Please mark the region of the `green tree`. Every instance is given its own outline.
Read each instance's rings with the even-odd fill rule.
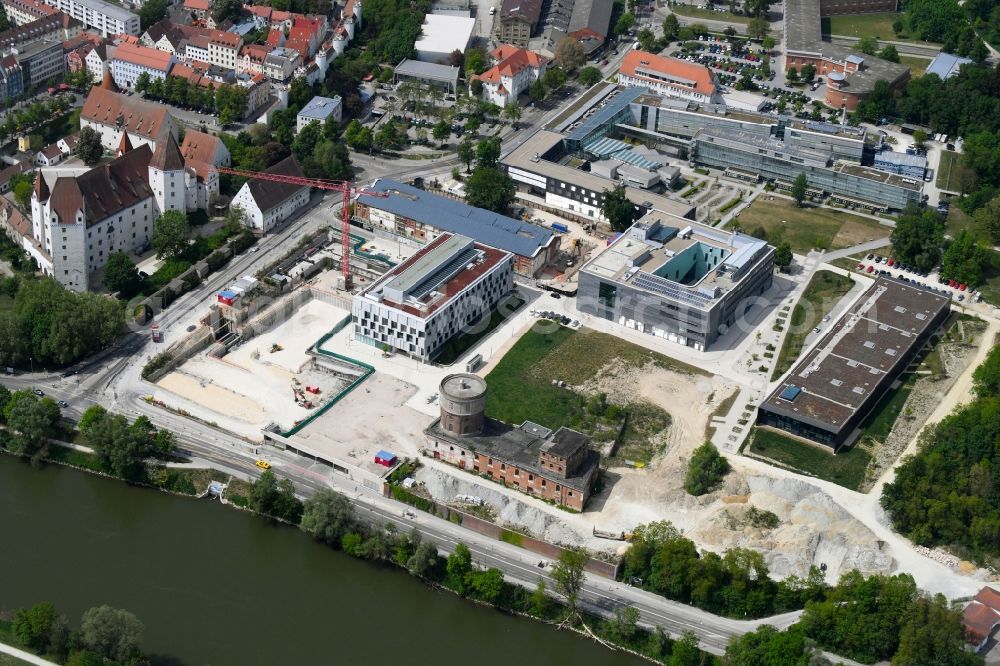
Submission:
[[[752,39],[762,40],[766,38],[770,30],[770,24],[766,17],[753,17],[747,24],[747,34]]]
[[[807,194],[808,182],[804,173],[800,173],[795,179],[792,184],[791,193],[792,198],[795,200],[797,206],[802,207]]]
[[[480,140],[476,147],[476,163],[478,168],[493,168],[497,167],[501,151],[501,144],[499,138],[494,137]]]
[[[466,589],[471,588],[479,598],[488,603],[494,604],[498,602],[504,590],[504,579],[503,572],[496,568],[490,568],[481,572],[472,571],[467,574]]]
[[[794,628],[781,632],[769,625],[764,625],[755,631],[732,638],[727,647],[724,659],[725,666],[758,666],[762,664],[769,664],[785,666],[810,666],[817,663],[811,660],[812,652],[802,632]]]
[[[458,144],[457,151],[457,155],[460,160],[466,164],[466,172],[469,172],[471,165],[476,153],[474,141],[470,137],[466,137]]]
[[[786,80],[791,83],[795,83],[799,81],[799,76],[797,68],[793,67],[789,67],[786,72]]]
[[[292,154],[301,162],[313,154],[317,145],[322,139],[323,130],[319,122],[314,120],[306,125],[296,136],[291,146]]]
[[[540,577],[530,597],[530,604],[531,612],[537,617],[545,618],[550,604],[550,600],[547,594],[544,580]]]
[[[451,132],[450,125],[442,119],[435,124],[432,130],[432,137],[439,142],[443,141],[450,136]]]
[[[672,41],[677,39],[680,28],[679,22],[675,14],[671,13],[665,17],[663,24],[663,38],[667,41]]]
[[[633,13],[627,11],[621,15],[615,25],[613,32],[615,36],[620,36],[629,32],[635,23],[635,17]]]
[[[996,197],[974,212],[973,218],[976,228],[994,245],[1000,244],[1000,197]]]
[[[305,501],[300,525],[301,529],[327,545],[338,546],[343,536],[353,530],[356,525],[353,509],[348,500],[342,495],[331,490],[324,489],[317,492],[311,497]]]
[[[896,63],[900,63],[900,56],[895,46],[891,44],[888,44],[878,52],[878,57],[884,60]]]
[[[31,201],[33,190],[33,183],[22,180],[13,185],[13,193],[16,201],[21,208],[27,209]],[[36,177],[44,177],[40,174],[37,174]]]
[[[465,69],[467,73],[480,74],[487,69],[488,58],[486,53],[481,49],[477,48],[467,49],[465,56]]]
[[[103,155],[103,148],[100,134],[91,127],[87,126],[80,129],[77,147],[77,154],[84,163],[88,166],[93,166],[97,164]]]
[[[500,213],[507,211],[515,196],[515,187],[513,181],[496,167],[476,167],[466,184],[466,202],[470,205]]]
[[[581,42],[575,38],[570,36],[565,36],[557,42],[554,54],[554,60],[556,65],[562,68],[566,71],[572,71],[584,64],[586,58],[584,52]]]
[[[629,645],[635,637],[638,631],[638,622],[640,618],[640,613],[635,607],[629,606],[619,606],[614,609],[613,615],[609,623],[609,628],[612,635],[620,642]]]
[[[942,222],[933,210],[923,210],[914,206],[909,206],[901,213],[890,236],[894,257],[903,263],[915,266],[922,271],[930,271],[937,265],[940,258],[943,244],[944,226]]]
[[[520,105],[515,101],[507,104],[503,111],[504,116],[514,124],[516,129],[517,123],[521,117],[522,113]]]
[[[406,563],[407,568],[411,574],[420,577],[427,578],[431,576],[437,567],[439,558],[437,548],[435,545],[429,542],[423,542],[418,545],[413,554]]]
[[[621,184],[609,191],[605,191],[601,207],[602,215],[609,223],[614,231],[622,232],[628,229],[642,215],[635,205],[627,198],[625,187]]]
[[[531,84],[528,91],[529,97],[533,102],[537,103],[543,100],[546,94],[546,90],[543,82],[541,78],[534,80]]]
[[[554,91],[561,87],[565,82],[567,77],[565,72],[562,68],[556,67],[551,67],[544,73],[543,80],[545,86],[548,91]]]
[[[145,31],[151,26],[164,18],[167,12],[167,0],[149,0],[141,5],[138,11],[140,22],[140,30]]]
[[[54,606],[48,602],[43,602],[26,609],[19,609],[15,612],[11,628],[14,634],[21,643],[31,650],[44,654],[48,649],[52,630],[58,619],[58,615]]]
[[[643,28],[638,32],[637,37],[641,49],[648,52],[653,51],[655,47],[656,38],[653,32],[647,28]]]
[[[145,460],[153,451],[152,441],[150,437],[151,427],[148,420],[130,424],[124,415],[107,413],[89,425],[84,433],[87,441],[94,450],[102,469],[110,474],[131,480],[141,480],[145,474]]]
[[[668,666],[704,666],[708,663],[705,654],[700,650],[698,638],[691,630],[685,630],[679,639],[674,642],[670,655]]]
[[[972,233],[963,229],[957,233],[955,237],[947,246],[942,256],[940,272],[942,276],[970,285],[977,285],[981,283],[983,278],[983,273],[990,261],[989,251],[980,244]]]
[[[861,38],[855,43],[854,48],[859,51],[868,55],[874,55],[878,49],[878,38],[871,36],[866,36]]]
[[[929,664],[955,666],[972,666],[983,663],[982,658],[965,650],[964,631],[961,614],[957,611],[950,609],[944,596],[939,594],[932,598],[920,595],[907,610],[899,638],[899,646],[892,659],[893,666],[908,666],[914,664]]]
[[[756,17],[759,16],[766,16],[774,0],[744,0],[744,11],[748,14]]]
[[[111,292],[116,292],[122,297],[127,299],[138,293],[142,285],[142,280],[135,265],[128,255],[120,251],[112,254],[109,258],[104,270],[103,284]]]
[[[218,0],[212,4],[213,10],[212,15],[217,24],[227,20],[231,20],[235,23],[244,11],[241,0]]]
[[[472,570],[472,566],[471,553],[466,545],[462,543],[458,543],[453,553],[448,556],[446,563],[446,571],[449,583],[459,594],[466,595],[466,584],[468,575]]]
[[[801,67],[799,76],[802,81],[806,83],[812,83],[815,77],[816,72],[816,68],[812,63],[807,63]]]
[[[188,246],[190,235],[190,226],[186,215],[182,212],[175,210],[165,211],[155,222],[151,241],[152,247],[157,251],[157,257],[169,259],[175,258],[183,253]]]
[[[903,33],[905,27],[903,21],[899,19],[895,19],[892,24],[892,29],[895,35],[899,35]]]
[[[58,434],[58,428],[61,418],[59,407],[50,397],[39,398],[28,390],[20,390],[12,393],[4,409],[5,421],[11,434],[6,447],[12,452],[19,455],[33,456],[44,453],[47,448],[48,440]]]
[[[769,52],[774,49],[776,41],[773,37],[768,36],[763,38],[762,45],[765,50]]]
[[[707,442],[695,449],[689,461],[684,483],[685,490],[692,495],[702,495],[712,491],[718,486],[723,478],[730,470],[730,466],[727,460],[720,455],[718,451],[711,442]]]
[[[143,624],[130,612],[104,605],[86,610],[81,618],[80,641],[84,647],[108,659],[124,662],[141,654],[139,645],[144,629]]]
[[[587,559],[585,554],[582,550],[568,549],[562,552],[551,570],[551,577],[555,584],[557,590],[565,598],[568,611],[570,616],[576,615],[578,598],[584,579],[584,567]]]
[[[786,242],[781,242],[776,248],[774,258],[774,265],[780,268],[780,270],[785,271],[791,264],[793,260],[793,254],[790,245]]]
[[[581,69],[578,76],[578,79],[581,84],[588,87],[597,84],[602,78],[601,71],[597,68],[592,66],[588,66]]]

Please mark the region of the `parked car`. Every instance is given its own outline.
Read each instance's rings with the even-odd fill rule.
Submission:
[[[43,391],[39,389],[34,389],[33,392],[36,396],[42,397],[45,395]]]
[[[60,408],[68,408],[69,404],[62,400],[59,400],[57,403]]]
[[[256,466],[262,469],[266,470],[270,469],[271,465],[267,461],[261,460],[257,460],[255,464],[256,464]]]

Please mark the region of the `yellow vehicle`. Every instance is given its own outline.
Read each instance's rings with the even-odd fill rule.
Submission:
[[[258,467],[265,470],[270,469],[271,465],[267,461],[261,460],[257,460],[255,464]]]

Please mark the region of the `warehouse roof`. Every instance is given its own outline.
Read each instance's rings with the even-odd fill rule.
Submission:
[[[360,194],[358,202],[369,207],[384,210],[434,227],[441,230],[471,237],[477,241],[521,256],[532,257],[552,241],[553,235],[550,230],[483,209],[474,207],[389,179],[378,179],[371,188],[375,191],[391,193],[386,199]]]
[[[926,70],[924,74],[936,74],[943,80],[955,75],[959,73],[961,66],[973,63],[971,59],[943,52],[936,55]]]
[[[477,19],[433,14],[427,14],[425,17],[420,38],[416,42],[414,47],[417,52],[428,52],[449,54],[456,50],[464,53],[469,44]]]

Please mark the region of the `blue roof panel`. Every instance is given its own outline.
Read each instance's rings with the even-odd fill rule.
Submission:
[[[801,392],[800,388],[793,385],[789,385],[782,391],[779,397],[782,399],[789,401],[793,401]]]
[[[387,211],[434,227],[448,232],[462,234],[484,244],[522,256],[531,257],[542,247],[548,244],[553,235],[551,230],[486,210],[478,208],[389,179],[378,179],[371,189],[377,192],[389,192],[389,197],[383,198],[362,194],[357,199],[363,205]]]

